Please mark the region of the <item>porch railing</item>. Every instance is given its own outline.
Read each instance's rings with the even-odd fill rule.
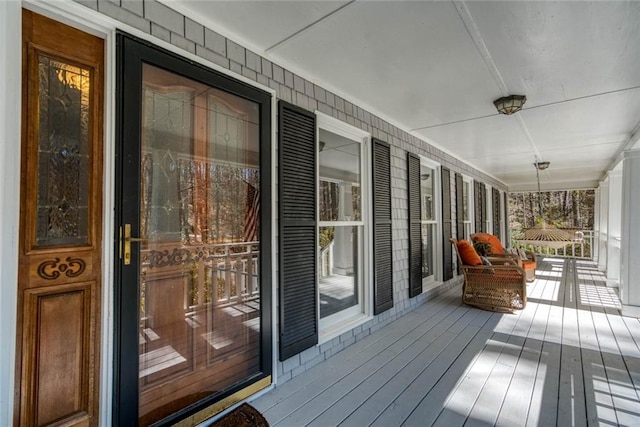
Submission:
[[[185,307],[192,307],[211,303],[226,304],[259,296],[259,242],[243,242],[241,243],[213,244],[203,244],[191,246],[167,247],[159,246],[152,249],[143,249],[141,253],[143,270],[147,281],[154,276],[181,281],[184,285],[185,291]]]
[[[214,255],[211,264],[206,266],[210,271],[211,277],[217,291],[217,301],[220,303],[232,302],[240,297],[249,297],[259,295],[258,266],[259,252],[254,246],[257,242],[252,243],[216,245],[218,249],[222,249],[224,253]]]

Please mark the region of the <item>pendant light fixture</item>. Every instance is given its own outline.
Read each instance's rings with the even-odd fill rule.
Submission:
[[[557,228],[552,225],[546,223],[544,216],[543,206],[540,183],[539,170],[546,170],[549,166],[551,162],[545,162],[537,161],[533,164],[536,169],[536,173],[538,194],[538,202],[541,221],[532,228],[525,231],[524,236],[525,243],[556,248],[560,248],[565,246],[571,242],[573,236],[565,231]]]

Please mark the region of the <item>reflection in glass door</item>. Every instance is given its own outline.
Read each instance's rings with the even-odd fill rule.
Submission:
[[[161,421],[174,422],[177,414],[189,415],[194,403],[206,407],[245,384],[265,376],[270,370],[263,345],[268,334],[263,330],[264,311],[260,229],[262,180],[260,143],[263,136],[263,107],[260,103],[144,62],[141,66],[138,163],[131,170],[123,169],[123,192],[127,193],[129,178],[137,177],[138,213],[128,217],[125,210],[123,223],[123,288],[128,278],[137,281],[136,305],[129,308],[136,309],[137,415],[121,418],[148,425]]]

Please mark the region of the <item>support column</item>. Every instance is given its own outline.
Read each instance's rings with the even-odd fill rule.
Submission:
[[[623,153],[622,193],[622,222],[621,261],[620,295],[623,306],[622,314],[631,316],[640,317],[640,214],[640,185],[640,150],[631,150]]]
[[[609,182],[608,177],[601,181],[599,188],[600,192],[599,205],[599,229],[597,237],[598,247],[598,270],[602,272],[606,271],[607,261],[608,220],[609,212]]]
[[[594,190],[594,215],[593,230],[593,234],[591,242],[591,259],[595,262],[597,266],[599,262],[599,253],[600,243],[599,239],[600,231],[600,189],[599,187]]]
[[[620,250],[622,230],[621,224],[622,220],[621,209],[622,211],[622,171],[621,163],[614,170],[609,172],[608,176],[609,180],[609,209],[607,233],[607,258],[606,275],[607,285],[613,287],[618,287],[620,279]]]
[[[0,302],[0,374],[0,425],[7,426],[13,425],[13,414],[16,324],[18,257],[19,203],[20,161],[21,135],[20,128],[21,108],[21,2],[17,0],[0,1],[0,95],[0,160],[0,210],[2,217],[0,224]]]
[[[352,235],[353,227],[347,227],[335,226],[334,247],[334,265],[333,270],[334,274],[347,275],[352,275],[354,271],[353,260],[353,237]],[[345,182],[341,182],[339,188],[339,208],[338,217],[340,221],[344,220],[349,221],[353,219],[353,211],[352,186]]]

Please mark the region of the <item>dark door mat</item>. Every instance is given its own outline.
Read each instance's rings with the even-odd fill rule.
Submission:
[[[267,421],[260,412],[250,405],[245,403],[229,413],[225,416],[212,424],[212,427],[270,427]]]

